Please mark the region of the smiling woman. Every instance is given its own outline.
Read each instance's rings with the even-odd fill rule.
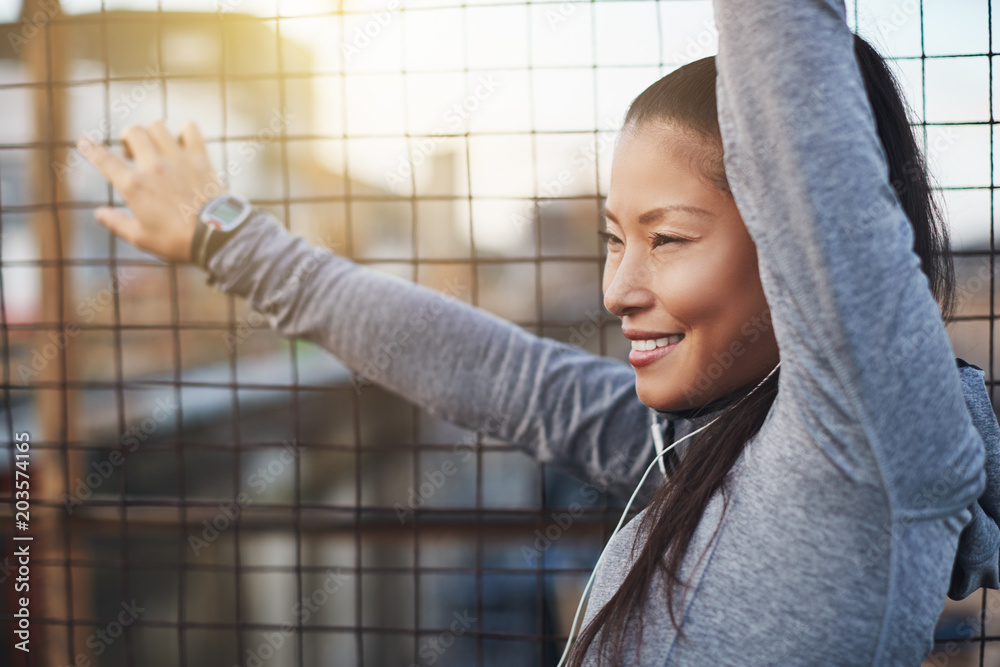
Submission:
[[[569,658],[574,667],[603,660],[619,665],[630,647],[641,664],[917,664],[925,654],[946,592],[961,598],[977,583],[997,587],[996,567],[969,571],[970,542],[997,543],[997,526],[974,501],[982,490],[983,441],[996,456],[998,431],[993,411],[974,411],[977,432],[967,423],[940,318],[953,305],[953,280],[946,250],[949,242],[896,84],[879,54],[844,24],[841,3],[770,1],[739,8],[717,1],[721,54],[682,66],[648,88],[630,106],[615,154],[606,213],[605,306],[623,321],[641,400],[670,419],[695,419],[698,434],[643,512],[607,545],[612,558],[599,564],[583,631]],[[927,351],[941,375],[919,379],[922,363],[894,354],[893,386],[885,386],[884,360],[913,327],[931,331]],[[940,492],[920,529],[902,531],[894,522],[910,513],[913,494],[932,486]],[[913,389],[926,403],[929,432],[912,428],[901,391]],[[876,210],[884,228],[860,238],[853,226],[872,222]],[[888,529],[892,546],[861,559],[865,544],[885,543]],[[956,561],[957,533],[975,513],[971,523]],[[900,294],[882,287],[891,280],[907,286]],[[773,315],[774,328],[747,327]],[[928,470],[949,469],[948,482]],[[785,359],[785,378],[772,374]],[[971,376],[962,388],[981,390]],[[937,382],[950,386],[939,396]]]
[[[258,208],[200,264],[218,290],[247,298],[280,334],[314,341],[369,378],[454,423],[512,443],[537,458],[623,497],[642,490],[647,507],[611,539],[597,568],[583,632],[568,654],[572,665],[621,664],[632,651],[643,665],[916,664],[927,654],[946,594],[962,598],[979,586],[1000,587],[996,476],[988,485],[983,461],[1000,462],[1000,433],[979,368],[954,359],[942,322],[955,296],[946,235],[898,88],[881,57],[846,25],[844,4],[837,0],[716,0],[720,54],[682,66],[653,84],[631,104],[616,148],[606,208],[604,302],[634,345],[627,364],[541,337],[473,306],[328,253],[317,260],[308,241],[290,234],[272,214]],[[99,209],[101,223],[139,247],[173,261],[187,261],[199,222],[196,208],[220,188],[197,127],[189,124],[178,139],[156,123],[127,130],[123,139],[133,164],[98,145],[82,146],[133,210]],[[642,486],[648,472],[664,453],[658,416],[666,416],[672,468],[655,490]],[[908,351],[919,331],[919,360]]]

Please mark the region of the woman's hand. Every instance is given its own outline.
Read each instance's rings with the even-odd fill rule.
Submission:
[[[189,262],[191,245],[200,208],[211,198],[223,193],[225,189],[212,167],[201,133],[193,122],[187,122],[176,141],[162,121],[155,121],[147,128],[136,125],[126,128],[121,134],[126,156],[134,160],[131,165],[117,154],[85,137],[76,144],[81,153],[96,166],[120,194],[133,215],[121,209],[102,207],[95,209],[95,217],[105,227],[137,248],[169,261]]]

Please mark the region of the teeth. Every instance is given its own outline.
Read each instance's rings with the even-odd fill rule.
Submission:
[[[678,342],[683,338],[683,334],[677,334],[669,336],[655,339],[632,340],[631,345],[633,350],[642,351],[646,351]]]

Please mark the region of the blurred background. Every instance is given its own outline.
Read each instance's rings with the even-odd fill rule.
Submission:
[[[711,2],[696,0],[511,1],[383,0],[336,2],[324,0],[0,0],[0,336],[3,364],[0,536],[3,540],[0,664],[78,665],[555,665],[586,579],[624,504],[484,433],[462,430],[359,378],[329,353],[305,342],[285,340],[254,320],[246,303],[210,288],[198,269],[168,265],[117,240],[93,220],[93,208],[120,200],[72,145],[83,134],[117,147],[124,127],[163,118],[175,133],[187,119],[197,121],[231,187],[277,215],[293,233],[373,268],[447,292],[541,334],[625,361],[629,347],[601,299],[602,248],[596,236],[616,131],[631,100],[652,82],[685,63],[717,52]],[[847,3],[850,25],[888,57],[904,88],[951,226],[960,297],[959,315],[948,325],[956,355],[983,368],[994,395],[994,60],[992,42],[999,7],[985,0],[861,0]],[[993,591],[948,604],[938,630],[938,650],[927,665],[1000,665],[1000,597]],[[14,432],[31,434],[32,630],[30,659],[14,648]],[[586,508],[567,528],[553,531],[554,517],[575,504]]]

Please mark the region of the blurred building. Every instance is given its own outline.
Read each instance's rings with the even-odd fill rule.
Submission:
[[[78,161],[52,167],[63,174],[72,200],[58,204],[69,242],[63,251],[77,301],[106,296],[113,285],[108,262],[112,252],[130,278],[92,311],[91,326],[73,342],[80,388],[69,392],[86,455],[80,468],[67,473],[70,513],[64,518],[73,548],[73,613],[81,619],[113,618],[122,599],[132,596],[147,610],[126,642],[115,642],[99,660],[85,644],[94,627],[83,621],[75,629],[75,650],[99,664],[119,664],[127,651],[142,665],[231,665],[241,636],[244,665],[274,629],[293,619],[295,604],[323,584],[330,570],[347,573],[347,583],[303,627],[303,664],[354,664],[362,650],[367,664],[392,664],[412,658],[416,645],[437,631],[414,636],[414,627],[447,628],[453,614],[471,610],[478,631],[492,634],[485,653],[528,664],[539,654],[538,642],[515,639],[566,631],[587,567],[596,559],[601,527],[581,520],[576,532],[577,547],[547,554],[547,567],[579,567],[577,578],[549,576],[522,551],[549,522],[537,509],[580,501],[580,483],[547,469],[543,480],[534,461],[507,448],[482,456],[491,473],[485,480],[474,459],[425,503],[428,508],[455,508],[454,513],[400,516],[397,507],[462,443],[476,443],[474,435],[439,421],[373,385],[357,389],[348,368],[314,345],[292,344],[261,328],[231,351],[224,341],[227,325],[249,315],[248,306],[206,286],[201,271],[180,266],[173,285],[167,266],[113,238],[91,218],[93,205],[106,203],[109,191],[91,166]],[[401,200],[383,187],[330,170],[310,148],[314,106],[310,52],[251,15],[110,11],[69,17],[50,27],[66,53],[68,81],[53,88],[68,104],[69,125],[58,139],[69,143],[82,134],[116,140],[124,126],[166,116],[175,130],[189,117],[202,126],[218,165],[227,165],[231,186],[273,211],[296,233],[341,254],[442,290],[452,280],[476,284],[481,305],[530,327],[547,322],[546,334],[570,339],[574,323],[598,321],[600,266],[592,260],[595,202],[556,201],[533,216],[541,249],[525,245],[517,262],[439,261],[469,253],[469,239],[456,232],[455,210],[468,202]],[[9,41],[0,39],[0,71],[7,144],[0,152],[2,235],[3,279],[7,325],[39,324],[43,294],[32,210],[52,203],[33,194],[27,175],[35,146],[17,146],[33,133],[33,114],[21,64]],[[13,330],[8,340],[13,383],[20,383],[17,368],[30,367],[38,340],[30,331]],[[432,189],[447,192],[463,177],[454,154],[442,152],[431,157]],[[253,499],[234,528],[210,541],[204,531],[241,491]],[[34,392],[24,391],[8,406],[15,422],[35,431]],[[475,643],[467,637],[438,664],[469,664]],[[418,273],[409,265],[415,216],[425,257]],[[276,652],[267,665],[297,665],[297,647]],[[292,465],[280,443],[294,431],[301,446]],[[127,447],[126,465],[108,467],[112,450]]]

